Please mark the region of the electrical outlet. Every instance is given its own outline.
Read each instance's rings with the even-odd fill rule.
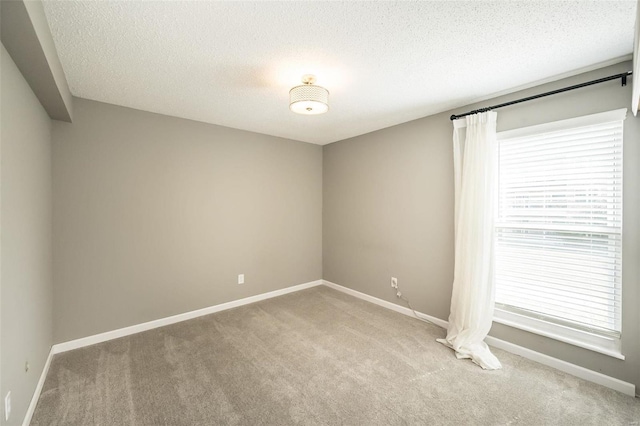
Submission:
[[[245,280],[244,274],[239,274],[238,277],[238,284],[244,284],[244,280]]]
[[[397,278],[393,277],[391,277],[391,287],[397,289],[398,287]]]
[[[5,421],[8,421],[10,416],[11,410],[11,391],[9,391],[6,396],[5,399]]]

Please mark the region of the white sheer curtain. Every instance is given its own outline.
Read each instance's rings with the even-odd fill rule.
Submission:
[[[455,260],[453,288],[447,336],[437,341],[455,350],[457,358],[469,358],[485,369],[501,369],[501,363],[490,351],[484,340],[492,325],[494,306],[493,263],[493,239],[497,184],[498,152],[496,133],[497,112],[487,112],[466,117],[466,137],[463,142],[463,120],[455,120],[453,140],[454,157],[455,195]]]

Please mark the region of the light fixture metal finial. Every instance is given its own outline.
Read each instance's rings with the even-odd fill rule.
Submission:
[[[305,84],[315,84],[316,80],[316,78],[314,75],[310,74],[304,74],[302,78],[302,82]]]

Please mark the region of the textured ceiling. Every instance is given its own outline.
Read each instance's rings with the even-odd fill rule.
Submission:
[[[620,1],[364,2],[299,1],[295,2],[256,2],[44,1],[45,10],[71,91],[75,96],[159,113],[320,144],[333,142],[457,107],[487,96],[632,54],[636,0]],[[318,83],[330,91],[330,112],[319,116],[300,116],[288,110],[288,92],[307,73],[316,74]]]

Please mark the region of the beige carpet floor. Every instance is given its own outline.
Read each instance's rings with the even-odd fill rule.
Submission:
[[[640,400],[591,383],[496,349],[495,353],[504,365],[502,370],[484,371],[468,360],[457,360],[452,351],[434,340],[445,335],[445,330],[321,286],[54,356],[31,425],[445,425],[640,425]]]

